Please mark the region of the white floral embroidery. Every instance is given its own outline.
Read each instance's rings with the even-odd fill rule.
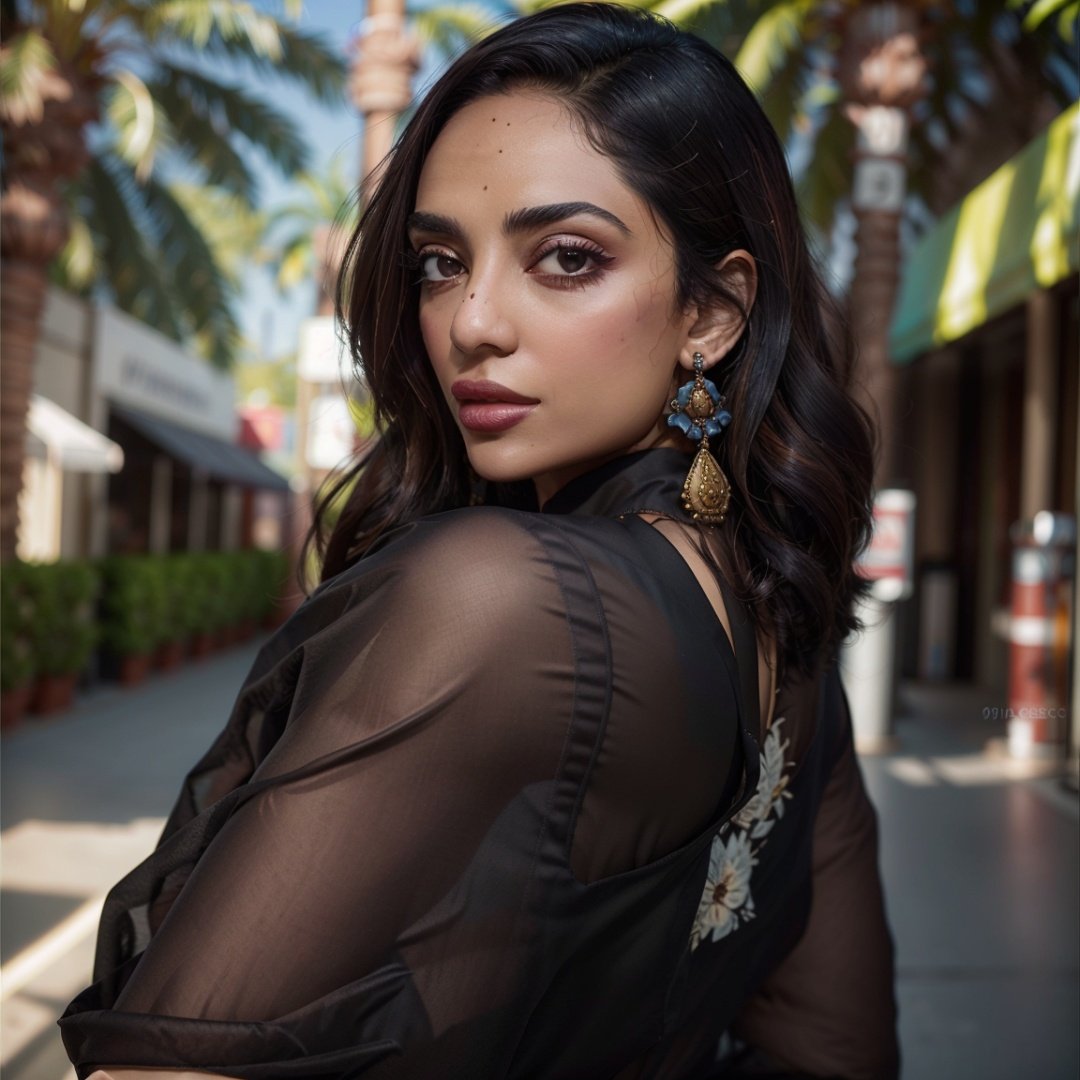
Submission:
[[[691,932],[690,947],[695,950],[703,941],[719,941],[754,917],[755,911],[751,887],[752,867],[757,864],[757,856],[774,825],[783,815],[784,801],[791,797],[785,770],[791,763],[784,757],[790,741],[781,739],[781,728],[785,718],[780,716],[771,725],[761,751],[761,769],[755,793],[740,811],[724,825],[713,839],[707,880]]]

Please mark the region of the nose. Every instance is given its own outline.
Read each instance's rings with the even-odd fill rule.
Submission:
[[[507,275],[493,263],[478,272],[475,268],[465,286],[460,303],[453,317],[450,328],[450,340],[455,349],[466,356],[489,352],[505,355],[512,353],[517,347],[517,331],[514,321],[508,317]]]

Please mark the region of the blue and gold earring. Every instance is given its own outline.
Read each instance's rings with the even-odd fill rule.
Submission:
[[[726,408],[726,397],[719,393],[713,382],[703,376],[704,356],[696,351],[693,357],[694,379],[682,386],[670,403],[672,412],[667,419],[668,425],[681,431],[686,437],[700,444],[682,490],[682,504],[696,521],[711,525],[722,523],[729,505],[731,490],[729,482],[709,450],[709,439],[720,436],[731,422],[733,416]]]

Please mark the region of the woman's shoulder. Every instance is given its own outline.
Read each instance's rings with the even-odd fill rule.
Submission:
[[[428,515],[393,530],[353,566],[334,579],[335,587],[367,590],[373,583],[392,576],[399,593],[417,590],[431,602],[475,604],[529,608],[541,600],[557,603],[568,582],[578,576],[590,577],[590,568],[610,555],[621,531],[618,522],[601,518],[578,519],[496,507],[469,507]]]

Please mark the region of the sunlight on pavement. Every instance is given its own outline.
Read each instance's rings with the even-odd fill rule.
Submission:
[[[56,1021],[70,999],[90,981],[97,925],[106,891],[153,850],[164,826],[165,818],[137,818],[126,824],[26,820],[0,834],[3,861],[2,876],[4,962],[0,972],[0,1066],[20,1065],[10,1074],[42,1080],[67,1080],[74,1077],[61,1047]],[[69,911],[53,925],[41,916],[67,900]]]
[[[2,888],[7,890],[89,897],[105,891],[152,851],[164,825],[164,818],[141,818],[124,825],[99,823],[28,820],[0,833],[3,857]]]

